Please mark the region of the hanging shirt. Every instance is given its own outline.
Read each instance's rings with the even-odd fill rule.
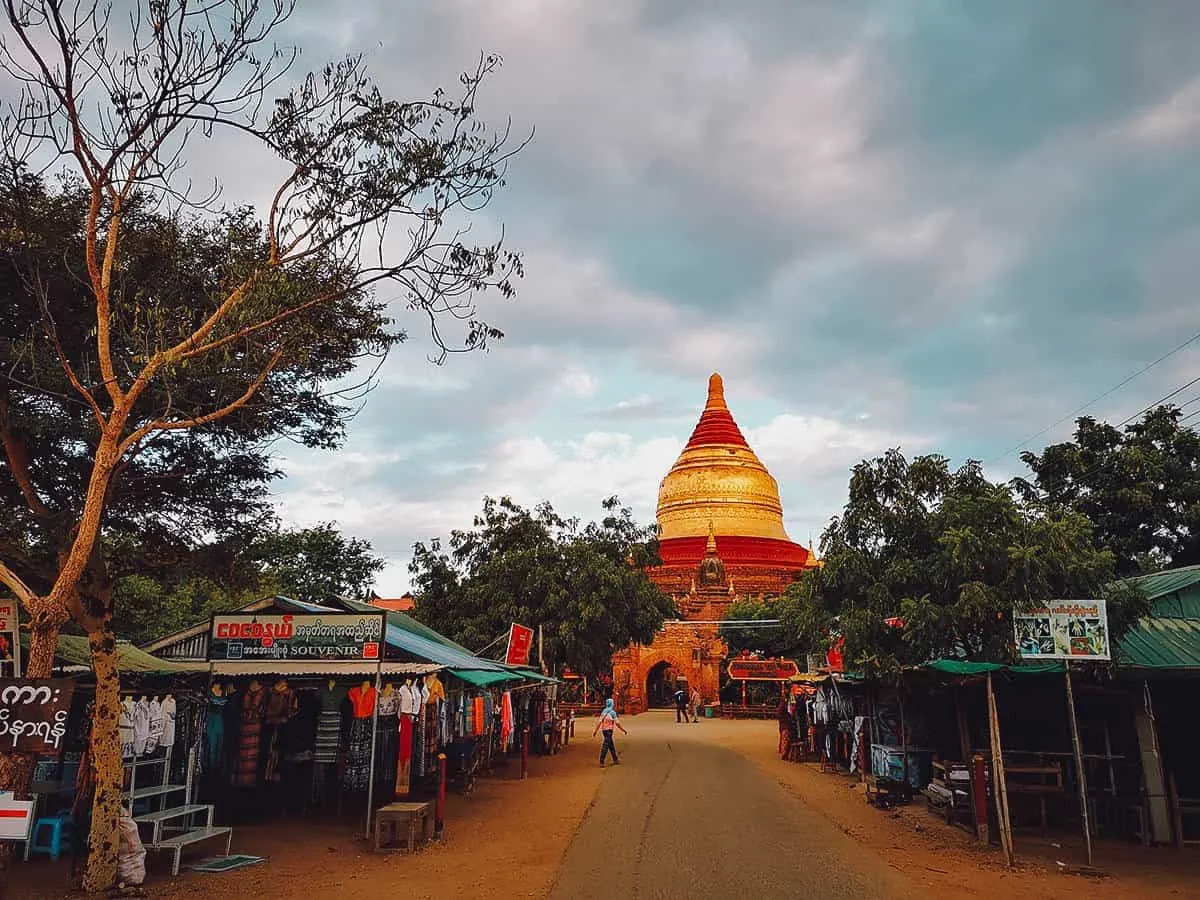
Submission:
[[[122,757],[127,759],[135,756],[134,710],[135,706],[133,700],[128,698],[120,704],[118,729]]]
[[[166,747],[174,746],[176,733],[176,718],[177,704],[173,696],[169,695],[161,702],[161,709],[163,717],[163,729],[161,737],[161,744]]]
[[[359,719],[371,717],[375,708],[376,692],[374,687],[369,685],[364,688],[360,685],[352,688],[347,693],[352,706],[354,717]]]
[[[420,704],[420,695],[419,690],[410,685],[406,684],[398,688],[399,700],[399,710],[401,714],[408,715],[415,715],[418,713]]]
[[[160,701],[155,697],[149,704],[149,729],[145,751],[146,755],[152,753],[160,746],[165,726],[165,722]]]
[[[430,699],[443,700],[446,698],[444,685],[440,681],[435,672],[427,681],[425,686],[428,688]]]
[[[378,703],[378,712],[379,716],[396,716],[399,706],[399,693],[394,689],[391,691],[384,690],[380,695]]]
[[[150,713],[149,702],[142,698],[133,707],[134,754],[141,757],[146,751],[147,743],[149,739],[150,723]]]
[[[473,733],[477,735],[485,733],[486,728],[484,720],[484,700],[482,696],[478,696],[474,698],[472,705],[472,721]]]

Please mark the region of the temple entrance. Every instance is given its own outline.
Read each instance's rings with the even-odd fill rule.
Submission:
[[[651,668],[647,674],[646,693],[646,703],[648,708],[669,708],[674,706],[674,694],[679,683],[686,685],[686,677],[675,669],[668,661],[658,663]]]

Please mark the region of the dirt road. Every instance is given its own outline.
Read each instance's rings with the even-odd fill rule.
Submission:
[[[915,896],[914,887],[872,853],[865,853],[829,819],[811,808],[797,804],[752,762],[717,743],[715,737],[729,727],[723,723],[676,724],[672,714],[651,713],[624,722],[633,734],[617,738],[623,763],[607,770],[596,796],[566,854],[550,896],[556,900],[621,897],[638,898],[764,897],[893,898]]]

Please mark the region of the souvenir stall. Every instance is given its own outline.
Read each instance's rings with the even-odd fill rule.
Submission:
[[[208,689],[200,783],[236,820],[302,814],[319,809],[341,813],[348,804],[362,812],[410,793],[413,773],[426,774],[440,695],[444,694],[436,663],[393,660],[384,640],[385,614],[327,611],[308,614],[265,612],[214,616],[208,648],[212,681]]]

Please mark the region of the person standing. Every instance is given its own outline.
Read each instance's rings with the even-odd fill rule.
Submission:
[[[601,713],[593,732],[593,738],[599,732],[603,732],[603,742],[600,754],[600,766],[604,767],[606,757],[610,752],[615,765],[620,763],[616,748],[613,739],[613,732],[614,728],[620,729],[622,733],[627,735],[628,733],[618,720],[617,714],[614,707],[614,702],[611,698],[606,700],[605,708]]]
[[[687,705],[688,695],[686,690],[678,686],[674,696],[676,707],[677,719],[677,723],[686,723],[689,721],[688,716]]]
[[[693,723],[698,722],[699,716],[699,710],[702,700],[700,693],[697,687],[693,687],[691,691],[689,700],[692,714],[692,719]]]

